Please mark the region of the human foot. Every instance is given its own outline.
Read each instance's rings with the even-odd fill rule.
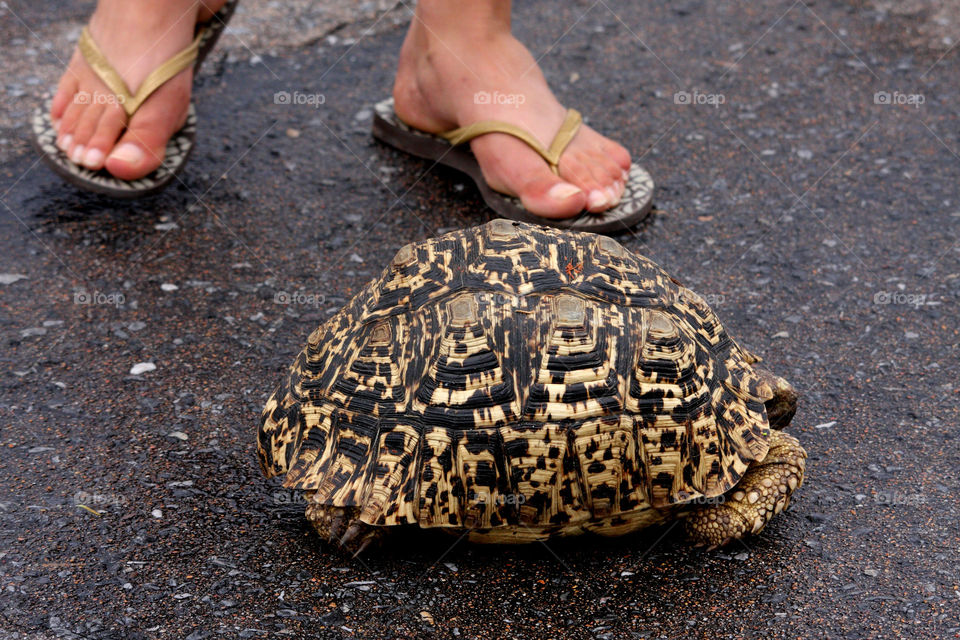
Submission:
[[[51,106],[51,119],[57,131],[57,146],[74,162],[95,171],[104,168],[120,180],[136,180],[155,170],[163,162],[167,140],[184,125],[188,112],[191,92],[192,66],[188,67],[153,92],[132,116],[127,115],[117,98],[92,69],[79,51],[75,51],[67,70],[62,76]],[[225,4],[225,0],[142,0],[134,4],[126,0],[100,0],[88,27],[91,36],[105,57],[115,68],[129,89],[134,93],[151,72],[188,46],[194,40],[196,23],[208,20]]]
[[[438,0],[421,0],[402,48],[393,92],[395,113],[405,123],[423,131],[438,133],[483,120],[502,120],[525,128],[547,148],[563,122],[567,111],[553,95],[531,53],[510,34],[509,3],[492,4],[479,0],[466,5]],[[494,190],[519,197],[528,211],[549,218],[569,218],[584,210],[601,212],[618,204],[631,163],[628,150],[583,125],[561,157],[556,176],[545,161],[524,143],[508,134],[495,133],[480,136],[469,143],[487,182]],[[465,11],[479,14],[473,17],[463,16]]]

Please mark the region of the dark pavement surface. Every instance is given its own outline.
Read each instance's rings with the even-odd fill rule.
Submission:
[[[3,374],[0,395],[0,638],[458,637],[463,638],[940,638],[960,636],[958,369],[960,79],[955,55],[907,49],[898,38],[904,25],[841,2],[519,3],[516,32],[534,49],[559,96],[639,155],[658,183],[652,220],[619,240],[658,262],[710,301],[730,331],[800,389],[803,401],[792,430],[809,450],[808,477],[791,505],[762,535],[712,554],[688,548],[672,528],[610,541],[587,538],[522,548],[486,548],[435,536],[411,536],[383,554],[352,562],[329,552],[307,528],[298,497],[261,478],[254,455],[257,412],[313,328],[360,289],[407,242],[489,219],[471,185],[371,141],[369,106],[389,92],[402,25],[348,47],[323,44],[249,62],[210,64],[196,91],[201,122],[198,149],[180,184],[150,201],[121,204],[79,193],[48,172],[31,150],[0,166],[0,272],[26,277],[0,286]],[[273,104],[277,91],[324,95],[321,107]],[[923,105],[875,104],[876,91],[898,96],[922,95]],[[675,104],[678,90],[698,101],[724,104]],[[146,361],[157,369],[131,376],[131,367]],[[26,128],[5,135],[26,140]]]

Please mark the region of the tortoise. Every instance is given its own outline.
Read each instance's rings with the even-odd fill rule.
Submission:
[[[267,478],[285,473],[284,486],[305,491],[307,519],[321,536],[356,554],[405,525],[433,528],[489,543],[522,543],[590,532],[610,537],[681,518],[692,542],[715,547],[756,532],[785,507],[803,479],[806,454],[796,439],[780,431],[795,415],[797,396],[789,382],[755,365],[760,360],[730,338],[706,302],[645,257],[631,253],[610,237],[500,220],[403,247],[382,274],[309,336],[307,345],[264,407],[258,434],[258,460]]]

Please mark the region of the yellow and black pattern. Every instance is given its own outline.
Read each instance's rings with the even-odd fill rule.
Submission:
[[[667,519],[682,505],[727,493],[767,452],[770,433],[764,404],[775,392],[752,367],[753,357],[736,345],[704,302],[647,259],[630,253],[611,238],[499,220],[402,248],[384,273],[309,337],[308,344],[264,409],[258,439],[259,460],[266,476],[285,474],[285,486],[307,490],[317,519],[327,505],[372,526],[411,525],[471,531],[472,540],[523,541],[590,531],[614,535]]]

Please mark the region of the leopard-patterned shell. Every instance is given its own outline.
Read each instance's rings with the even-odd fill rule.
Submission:
[[[357,507],[362,523],[493,530],[502,527],[560,528],[589,522],[624,523],[635,510],[667,510],[699,498],[719,496],[735,485],[751,463],[766,456],[770,431],[763,403],[774,394],[751,366],[757,360],[731,340],[707,304],[647,259],[630,253],[610,238],[499,220],[404,247],[381,275],[317,330],[263,410],[258,440],[259,461],[266,476],[286,474],[284,486],[307,490],[319,504]]]

